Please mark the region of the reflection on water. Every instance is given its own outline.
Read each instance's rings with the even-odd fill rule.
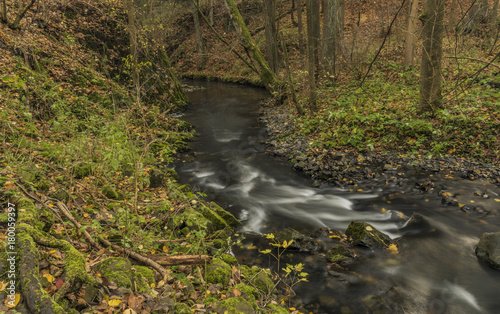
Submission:
[[[469,217],[456,209],[441,206],[437,194],[422,195],[417,191],[384,191],[384,186],[365,192],[350,192],[334,188],[312,188],[310,180],[293,171],[288,164],[267,156],[263,144],[265,131],[258,125],[258,102],[269,95],[263,90],[219,83],[194,83],[206,87],[189,93],[193,105],[183,118],[195,126],[200,137],[191,145],[197,154],[193,161],[178,163],[177,170],[184,179],[224,205],[243,222],[243,231],[265,233],[292,227],[308,235],[320,227],[344,231],[351,220],[365,221],[399,241],[400,252],[398,256],[367,254],[367,260],[356,268],[357,279],[346,276],[345,283],[341,288],[338,283],[345,281],[328,274],[328,263],[321,264],[316,261],[309,266],[310,284],[300,284],[297,294],[303,304],[319,304],[315,313],[337,313],[348,308],[354,311],[374,294],[388,295],[396,291],[410,301],[401,301],[401,309],[386,308],[392,312],[419,313],[495,313],[500,304],[498,293],[500,286],[500,274],[480,264],[473,253],[474,247],[483,232],[499,231],[499,219],[495,212],[485,218]],[[422,214],[426,220],[425,228],[407,228],[407,221],[414,212]],[[253,254],[256,260],[260,258],[256,252],[245,253],[240,250],[239,254]],[[456,182],[454,188],[459,192],[462,182]],[[462,192],[467,193],[478,187],[467,187]],[[432,177],[433,181],[440,181],[440,177]],[[452,184],[444,180],[442,184]]]

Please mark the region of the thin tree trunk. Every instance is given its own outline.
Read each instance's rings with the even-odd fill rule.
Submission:
[[[137,32],[135,22],[135,9],[133,0],[128,0],[127,2],[128,24],[128,28],[130,40],[131,69],[132,75],[133,84],[135,88],[136,101],[139,105],[141,97],[140,86],[140,81],[138,65],[138,57],[137,36]]]
[[[344,25],[344,0],[332,0],[327,3],[324,10],[323,51],[323,68],[331,75],[335,75],[336,71],[336,61],[338,53],[340,50],[340,43]]]
[[[8,26],[13,29],[15,29],[19,28],[19,26],[20,22],[28,10],[33,6],[36,1],[37,0],[31,0],[20,12],[16,17],[16,18],[13,23],[12,23]],[[6,12],[6,6],[5,8],[5,14]]]
[[[308,71],[310,94],[309,103],[309,107],[311,111],[316,110],[317,97],[315,76],[316,68],[319,59],[318,56],[318,46],[319,36],[318,32],[319,28],[319,19],[318,21],[319,13],[319,0],[307,0],[307,21],[308,55]]]
[[[285,41],[283,36],[281,32],[281,42],[284,55],[286,72],[287,72],[289,89],[292,96],[292,100],[296,108],[299,115],[303,115],[305,113],[303,108],[301,104],[298,102],[292,77],[288,53]]]
[[[296,2],[297,1],[293,0],[292,1],[291,14],[290,12],[292,24],[295,26],[297,26],[297,22],[295,20],[294,16],[294,12],[296,9]]]
[[[267,59],[270,67],[273,72],[276,73],[278,66],[278,50],[277,46],[276,25],[276,0],[263,0],[263,5],[265,24],[266,50]]]
[[[199,70],[201,70],[205,67],[206,57],[204,49],[203,39],[201,31],[200,23],[199,19],[198,10],[198,0],[195,0],[197,1],[197,3],[193,2],[192,3],[192,12],[195,28],[196,35],[197,39],[198,51],[200,58],[200,63],[198,67]]]
[[[304,48],[303,31],[302,12],[302,1],[300,0],[296,0],[297,4],[297,12],[298,32],[298,37],[299,51],[301,55],[304,55]]]
[[[307,14],[308,50],[309,54],[313,57],[314,63],[314,67],[319,70],[319,50],[320,28],[320,22],[319,18],[320,14],[320,0],[307,0]]]
[[[7,23],[7,13],[6,0],[2,0],[2,5],[0,14],[0,18],[3,23]]]
[[[242,44],[258,67],[259,71],[260,78],[265,87],[271,92],[275,90],[275,85],[277,82],[276,78],[274,74],[269,67],[260,50],[255,44],[241,15],[234,0],[224,0],[234,25],[241,38]]]
[[[430,112],[442,107],[441,80],[441,67],[442,49],[443,27],[445,0],[426,0],[423,12],[419,19],[423,22],[423,45],[421,69],[420,82],[420,112]]]
[[[404,65],[409,66],[414,66],[414,54],[416,38],[415,29],[416,31],[418,17],[417,16],[418,4],[418,0],[410,0],[408,4],[407,26],[405,38],[405,54]]]
[[[209,0],[209,16],[210,26],[213,26],[214,24],[214,7],[213,0]]]
[[[499,0],[495,0],[490,15],[489,38],[493,38],[495,31],[497,28],[497,24]]]

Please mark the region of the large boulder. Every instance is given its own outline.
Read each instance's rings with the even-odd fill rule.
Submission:
[[[475,253],[478,258],[486,263],[493,268],[500,269],[500,231],[495,233],[484,233],[481,237],[479,241],[475,250]]]
[[[386,248],[393,243],[390,237],[376,229],[376,228],[365,222],[357,222],[353,220],[349,225],[345,233],[346,235],[350,237],[353,245],[357,245],[364,246],[371,248]]]

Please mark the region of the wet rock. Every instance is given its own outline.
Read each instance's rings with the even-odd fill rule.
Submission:
[[[455,200],[447,197],[443,197],[441,203],[443,204],[441,205],[447,206],[458,207],[459,205],[458,201]]]
[[[500,269],[500,231],[495,233],[484,233],[481,237],[479,241],[475,250],[475,253],[478,258],[486,263],[493,268]]]
[[[390,237],[376,229],[376,228],[365,222],[361,222],[351,221],[345,233],[346,235],[350,237],[353,245],[358,245],[365,246],[371,248],[385,248],[390,245],[392,241]]]
[[[295,249],[304,252],[308,252],[317,251],[319,248],[319,244],[311,238],[307,237],[293,228],[287,228],[280,231],[275,234],[275,239],[278,243],[282,243],[285,241],[290,242],[290,240],[294,240],[288,248],[289,249]]]
[[[164,184],[165,178],[164,180],[165,175],[164,175],[163,171],[162,171],[158,169],[152,169],[149,174],[149,188],[155,188],[162,187]]]
[[[431,224],[426,220],[424,216],[418,213],[413,213],[411,217],[410,218],[400,230],[405,236],[420,234],[424,232],[427,232],[432,230],[433,228]]]
[[[337,264],[341,266],[346,266],[350,265],[354,262],[356,255],[354,251],[348,248],[343,245],[337,245],[333,247],[326,253],[326,255],[330,263],[331,262]]]

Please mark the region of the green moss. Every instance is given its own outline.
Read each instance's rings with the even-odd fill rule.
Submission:
[[[353,245],[359,245],[366,246],[370,248],[384,248],[393,242],[392,241],[389,236],[379,231],[368,223],[364,222],[359,223],[355,221],[351,221],[347,229],[345,234],[351,238]]]
[[[287,309],[282,307],[278,305],[272,304],[268,304],[267,307],[271,309],[271,314],[286,314],[290,313]]]
[[[216,257],[211,264],[207,266],[207,282],[214,284],[219,284],[222,286],[227,286],[231,277],[232,271],[231,267],[222,260]]]
[[[101,277],[105,278],[109,281],[115,282],[118,286],[128,288],[133,288],[133,283],[130,277],[132,273],[131,269],[132,266],[129,260],[124,258],[118,257],[110,257],[99,262],[95,267],[96,271],[101,274]]]
[[[50,189],[50,184],[45,181],[39,181],[37,185],[36,186],[37,190],[42,191],[46,191]]]
[[[147,279],[149,285],[154,284],[155,284],[154,271],[149,268],[144,266],[140,266],[136,265],[134,268],[138,274],[139,274],[146,279]]]
[[[250,281],[256,288],[264,293],[270,293],[274,286],[274,282],[271,280],[269,271],[256,267],[251,268],[245,265],[244,264],[241,268],[242,273],[248,281]]]
[[[63,188],[59,188],[59,189],[52,193],[51,196],[51,197],[64,202],[65,201],[69,200],[70,196],[68,192],[64,189]]]
[[[81,179],[85,177],[89,176],[93,173],[93,169],[91,164],[88,164],[82,163],[77,165],[73,168],[73,172],[74,176],[78,179]]]
[[[248,300],[253,301],[260,299],[260,295],[258,291],[253,287],[243,283],[240,283],[236,285],[235,284],[234,288],[240,291],[245,294],[248,299]]]
[[[205,304],[205,306],[213,305],[214,304],[218,302],[216,301],[218,301],[216,297],[210,294],[211,295],[209,295],[203,300],[203,304]]]
[[[219,303],[219,307],[222,308],[223,312],[229,314],[254,314],[258,307],[256,302],[250,302],[241,297],[235,297],[224,300]]]
[[[173,311],[173,313],[180,314],[190,314],[192,313],[190,308],[187,304],[181,303],[175,303]]]
[[[195,210],[194,208],[189,207],[184,210],[182,214],[176,216],[173,221],[173,225],[179,227],[184,228],[188,228],[188,230],[202,230],[211,229],[213,225],[209,220],[205,218],[202,214]]]
[[[222,254],[221,259],[226,263],[230,265],[236,265],[238,263],[237,259],[233,256],[229,254]]]
[[[335,263],[340,265],[344,265],[348,264],[352,262],[355,255],[353,251],[342,245],[337,245],[333,247],[325,254],[330,262]]]
[[[112,199],[119,200],[123,199],[123,194],[120,193],[122,192],[117,191],[110,185],[105,185],[101,190],[102,194],[104,194],[107,198]]]

